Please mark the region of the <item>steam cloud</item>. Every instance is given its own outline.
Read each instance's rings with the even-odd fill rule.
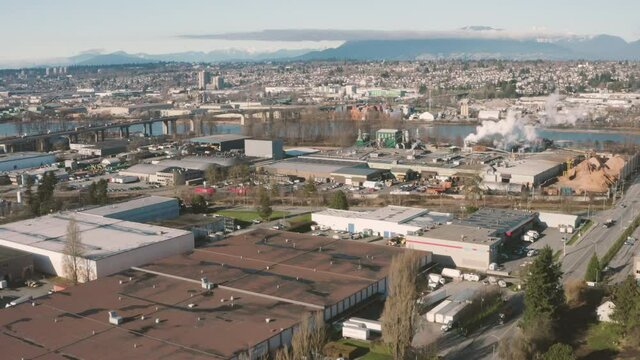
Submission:
[[[476,127],[476,132],[468,135],[465,139],[465,144],[472,143],[476,143],[482,140],[492,140],[495,147],[503,149],[508,149],[518,142],[534,142],[539,138],[536,130],[536,126],[530,124],[523,118],[516,115],[516,113],[509,111],[505,119],[497,121],[486,120]],[[561,112],[557,112],[557,106],[560,101],[560,96],[556,93],[552,93],[547,99],[545,103],[545,115],[541,117],[538,121],[540,127],[563,125],[575,125],[576,121],[583,117],[584,113],[580,109],[576,110],[565,110]]]

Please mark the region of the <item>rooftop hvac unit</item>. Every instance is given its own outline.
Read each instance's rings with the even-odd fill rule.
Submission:
[[[214,284],[208,281],[207,277],[202,277],[201,280],[201,286],[203,289],[210,290],[214,288],[215,287]]]
[[[114,325],[118,325],[122,324],[123,320],[123,317],[118,315],[117,315],[116,311],[109,311],[109,323]]]

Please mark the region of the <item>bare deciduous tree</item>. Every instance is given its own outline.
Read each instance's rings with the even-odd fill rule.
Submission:
[[[318,359],[322,359],[322,349],[326,341],[326,328],[324,323],[323,312],[318,312],[312,317],[304,315],[300,324],[292,337],[292,357],[295,359],[305,359],[309,360]]]
[[[92,276],[92,271],[89,262],[84,258],[85,250],[83,246],[79,229],[75,219],[71,218],[67,226],[66,240],[63,252],[64,256],[63,261],[63,268],[66,276],[75,284],[91,280]]]
[[[410,346],[414,333],[416,322],[416,314],[415,301],[417,294],[416,285],[416,281],[420,265],[420,256],[418,252],[414,251],[406,251],[393,258],[389,272],[388,281],[388,294],[382,316],[382,333],[384,342],[389,345],[392,356],[396,359],[400,360],[404,359]]]

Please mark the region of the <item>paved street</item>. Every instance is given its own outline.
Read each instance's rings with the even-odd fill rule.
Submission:
[[[565,281],[570,278],[583,278],[590,258],[595,250],[600,258],[605,254],[622,233],[629,223],[640,209],[640,203],[636,200],[640,198],[640,177],[636,177],[624,196],[613,208],[598,212],[592,219],[595,222],[591,230],[585,235],[574,245],[567,248],[567,255],[562,261],[562,266]],[[608,219],[613,219],[616,223],[609,228],[603,227],[604,222]]]

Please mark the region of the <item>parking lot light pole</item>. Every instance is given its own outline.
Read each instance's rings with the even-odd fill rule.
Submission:
[[[563,258],[567,257],[566,256],[566,240],[567,242],[566,236],[564,236],[562,237],[563,247]]]

